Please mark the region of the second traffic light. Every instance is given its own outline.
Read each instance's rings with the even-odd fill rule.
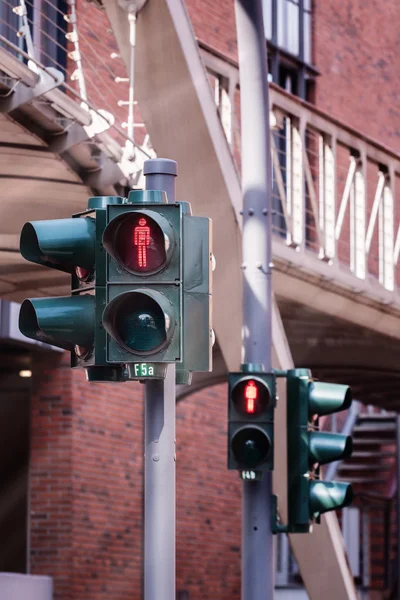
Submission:
[[[319,430],[319,417],[349,409],[352,399],[351,391],[348,386],[314,381],[308,369],[294,369],[287,371],[287,433],[288,465],[288,532],[309,532],[313,522],[319,522],[321,514],[348,506],[352,501],[353,495],[352,486],[346,482],[325,481],[320,479],[320,466],[348,457],[352,451],[352,437]]]
[[[271,373],[238,372],[229,374],[228,381],[229,385],[228,396],[228,468],[244,472],[251,471],[267,471],[273,469],[273,426],[276,391],[275,376]]]

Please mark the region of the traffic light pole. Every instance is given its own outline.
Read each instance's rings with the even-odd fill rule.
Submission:
[[[170,364],[167,368],[166,380],[150,380],[145,383],[145,449],[144,468],[145,474],[144,495],[144,600],[175,600],[175,489],[176,485],[175,464],[175,415],[176,411],[175,374],[175,364]],[[169,204],[175,202],[175,181],[177,173],[177,165],[175,161],[164,159],[153,159],[145,162],[146,190],[163,190],[167,192]]]
[[[243,267],[244,281],[243,299],[244,363],[261,364],[268,373],[272,368],[272,298],[271,275],[271,173],[268,90],[267,77],[266,47],[261,0],[235,0],[235,6],[240,72],[242,159],[243,223]],[[272,472],[266,472],[262,481],[243,481],[242,529],[242,600],[269,600],[273,598],[274,580],[273,539],[271,527],[272,495]]]

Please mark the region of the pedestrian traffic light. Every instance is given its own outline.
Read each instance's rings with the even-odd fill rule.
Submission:
[[[250,478],[245,474],[249,471],[265,471],[273,469],[273,423],[276,392],[275,377],[272,373],[252,372],[236,372],[228,375],[228,469],[235,469],[241,471],[244,478]]]
[[[211,223],[209,219],[191,216],[190,204],[183,202],[168,204],[165,192],[134,190],[127,197],[97,197],[89,199],[88,210],[67,219],[26,223],[21,234],[21,253],[27,260],[71,274],[71,295],[67,297],[27,299],[23,302],[20,313],[20,329],[24,335],[71,351],[71,366],[85,367],[89,380],[123,381],[127,379],[164,378],[167,363],[176,363],[180,381],[188,384],[191,371],[211,370],[212,331],[211,324],[211,274],[212,270]]]
[[[76,281],[89,288],[88,283],[93,281],[95,273],[95,250],[96,228],[95,220],[91,214],[81,218],[29,222],[25,224],[21,232],[20,251],[23,257],[32,262],[71,274]],[[21,332],[28,337],[72,351],[76,348],[84,348],[88,351],[94,345],[95,297],[89,293],[65,297],[26,299],[21,306],[19,323]]]
[[[85,367],[89,380],[104,381],[121,381],[125,378],[123,365],[108,365],[105,354],[105,332],[101,323],[105,302],[106,266],[101,243],[105,222],[106,205],[111,204],[119,204],[124,201],[122,197],[93,197],[88,200],[88,210],[66,219],[30,222],[25,224],[21,232],[20,251],[23,257],[32,262],[71,274],[71,296],[27,299],[23,302],[20,309],[19,326],[22,333],[28,337],[71,351],[71,367]]]
[[[294,369],[287,371],[287,435],[288,465],[288,532],[309,532],[311,523],[319,521],[321,514],[347,506],[353,501],[352,485],[342,482],[320,480],[320,466],[350,456],[352,451],[352,437],[319,430],[319,417],[349,409],[352,399],[351,391],[348,386],[314,381],[308,369]]]
[[[129,194],[128,204],[108,206],[106,224],[103,236],[103,244],[106,251],[107,271],[106,306],[103,316],[103,324],[107,332],[107,359],[109,363],[155,362],[167,363],[182,362],[181,320],[182,288],[182,208],[180,204],[167,204],[166,193],[159,191],[134,191]]]

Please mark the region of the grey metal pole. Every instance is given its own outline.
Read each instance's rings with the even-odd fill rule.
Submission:
[[[244,279],[243,302],[243,330],[244,362],[262,365],[267,372],[272,370],[272,299],[271,276],[271,189],[271,169],[266,47],[261,0],[235,0],[240,76],[242,156],[243,222],[243,267]],[[272,490],[272,473],[264,473],[263,481],[243,481],[242,533],[242,600],[269,600],[273,598],[274,580],[273,539],[271,528]]]
[[[176,600],[175,585],[175,526],[176,510],[175,489],[176,485],[175,464],[175,415],[176,411],[175,374],[175,364],[168,365],[166,380],[149,380],[145,385],[145,450],[144,533],[144,600]],[[175,181],[177,173],[177,162],[165,159],[152,159],[144,163],[144,174],[146,178],[146,189],[155,189],[167,191],[169,202],[175,202]]]

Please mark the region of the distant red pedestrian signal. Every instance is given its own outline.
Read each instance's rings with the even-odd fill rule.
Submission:
[[[235,372],[228,375],[228,468],[242,471],[247,469],[261,471],[269,471],[273,469],[273,441],[274,437],[273,428],[274,412],[276,393],[275,373],[253,372]]]
[[[245,416],[257,416],[266,410],[270,402],[271,398],[269,390],[265,383],[256,379],[250,378],[245,378],[238,382],[232,391],[232,399],[237,412]]]
[[[250,414],[254,413],[255,409],[255,402],[257,398],[258,394],[258,390],[255,382],[251,380],[245,387],[244,393],[245,397],[246,405],[246,413]]]

